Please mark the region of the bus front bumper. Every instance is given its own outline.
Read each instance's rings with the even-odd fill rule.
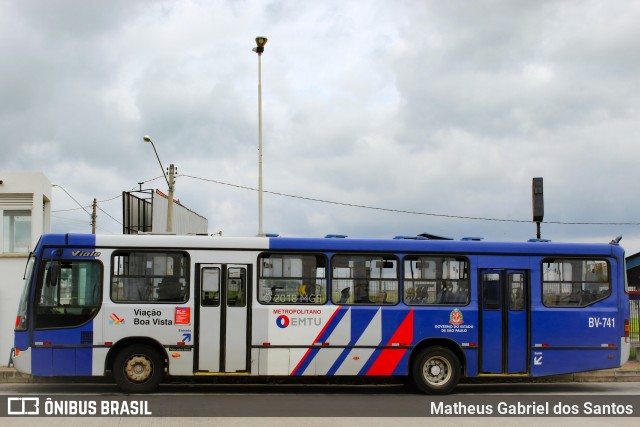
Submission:
[[[27,374],[31,374],[31,349],[30,347],[25,350],[21,350],[14,347],[11,354],[11,362],[17,371],[21,373]]]

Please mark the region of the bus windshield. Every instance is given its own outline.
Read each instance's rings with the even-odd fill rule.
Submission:
[[[45,274],[41,275],[35,290],[35,314],[34,323],[36,328],[45,328],[78,326],[91,319],[98,310],[101,302],[102,278],[102,263],[90,260],[61,260],[47,261],[44,265]]]

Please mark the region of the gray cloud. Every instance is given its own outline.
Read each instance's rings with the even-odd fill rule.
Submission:
[[[629,193],[629,184],[635,182],[640,88],[639,29],[640,3],[587,1],[365,2],[218,1],[209,2],[4,2],[0,16],[0,142],[4,154],[0,159],[0,171],[40,170],[84,203],[110,198],[161,172],[150,147],[141,140],[146,133],[153,137],[164,164],[175,163],[180,173],[252,187],[257,186],[257,56],[251,51],[257,34],[269,37],[263,60],[264,150],[265,189],[327,200],[411,211],[523,220],[529,219],[531,177],[545,177],[546,219],[560,221],[636,222],[638,203]],[[427,231],[454,237],[481,235],[490,239],[521,240],[534,236],[535,224],[458,220],[345,207],[266,194],[265,199],[265,229],[287,235],[314,236],[332,233],[378,237]],[[257,193],[178,176],[176,196],[187,206],[209,218],[212,233],[222,229],[225,235],[253,235],[257,230]],[[639,227],[543,225],[543,233],[554,240],[606,240],[623,233],[630,252],[640,251]],[[53,227],[58,231],[89,231],[84,211],[56,212]],[[54,189],[54,210],[78,207],[62,192]],[[104,232],[120,232],[120,225],[103,214],[98,222]],[[121,206],[116,198],[102,207],[114,217],[121,218]],[[162,179],[147,184],[164,189]]]

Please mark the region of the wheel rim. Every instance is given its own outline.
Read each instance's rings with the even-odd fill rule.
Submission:
[[[153,363],[151,359],[142,355],[134,355],[125,362],[124,369],[125,374],[128,379],[133,382],[140,383],[147,381],[153,375]]]
[[[433,356],[428,358],[424,364],[422,372],[425,380],[429,385],[436,386],[442,386],[449,382],[452,377],[453,373],[452,365],[448,359],[441,356]]]

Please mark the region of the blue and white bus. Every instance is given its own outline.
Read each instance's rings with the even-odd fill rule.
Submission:
[[[30,259],[15,326],[15,340],[12,359],[18,371],[36,376],[111,376],[124,392],[151,392],[165,377],[242,375],[251,376],[403,376],[412,380],[421,392],[439,394],[451,392],[462,378],[506,376],[534,377],[620,367],[629,357],[629,310],[623,250],[618,244],[573,244],[536,241],[503,243],[466,239],[461,241],[398,237],[393,239],[305,238],[261,237],[249,238],[149,235],[109,236],[44,234]]]

